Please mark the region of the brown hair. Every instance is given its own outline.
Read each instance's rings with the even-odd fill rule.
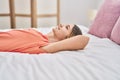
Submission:
[[[74,25],[73,29],[72,27],[72,32],[71,32],[69,37],[72,37],[78,35],[82,35],[82,32],[80,28],[76,25]]]

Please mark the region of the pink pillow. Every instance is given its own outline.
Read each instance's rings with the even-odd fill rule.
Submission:
[[[98,13],[99,14],[97,14],[95,19],[90,27],[89,33],[97,36],[102,38],[106,38],[110,37],[111,32],[113,27],[115,24],[117,20],[120,15],[120,0],[105,0],[104,4],[102,5]]]
[[[112,31],[110,39],[117,43],[118,44],[120,44],[120,16],[116,23]]]

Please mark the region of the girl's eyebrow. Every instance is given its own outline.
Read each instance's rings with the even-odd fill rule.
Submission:
[[[67,26],[70,28],[70,25]]]

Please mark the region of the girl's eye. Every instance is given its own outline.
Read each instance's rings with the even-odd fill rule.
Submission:
[[[68,29],[67,25],[66,28],[67,29]]]
[[[67,31],[69,29],[69,25],[67,25],[66,27]]]

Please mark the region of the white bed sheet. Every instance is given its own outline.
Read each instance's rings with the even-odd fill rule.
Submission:
[[[72,51],[64,51],[58,52],[54,54],[38,54],[40,55],[34,54],[26,54],[7,52],[0,52],[0,80],[120,80],[120,46],[116,44],[110,40],[106,38],[104,38],[102,39],[86,33],[86,32],[87,29],[82,31],[85,31],[85,35],[86,35],[90,37],[90,41],[86,48],[84,50]],[[45,33],[47,31],[49,31],[49,29],[45,29]],[[44,31],[42,28],[40,31]]]

